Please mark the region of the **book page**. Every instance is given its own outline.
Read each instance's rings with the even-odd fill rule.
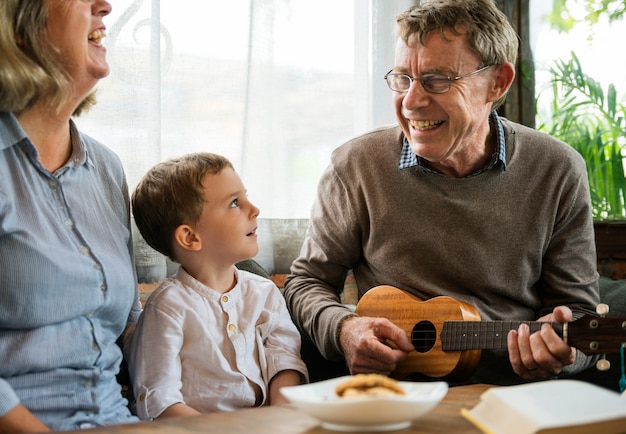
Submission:
[[[527,434],[534,433],[551,428],[591,424],[611,420],[623,420],[622,431],[626,429],[626,396],[592,384],[575,380],[549,380],[523,385],[491,388],[482,395],[481,400],[473,409],[463,411],[463,415],[486,433]]]

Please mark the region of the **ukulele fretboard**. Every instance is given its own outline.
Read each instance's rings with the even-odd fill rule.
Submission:
[[[523,323],[528,325],[530,329],[530,333],[540,330],[541,326],[546,323],[533,321],[445,321],[443,325],[441,335],[442,349],[445,351],[453,351],[473,349],[507,349],[507,335],[510,330],[517,329]],[[552,323],[551,325],[560,336],[562,336],[562,324]]]

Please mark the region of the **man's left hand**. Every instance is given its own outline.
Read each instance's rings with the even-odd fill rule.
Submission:
[[[516,330],[511,330],[508,334],[507,339],[509,359],[515,373],[525,379],[543,378],[559,374],[565,366],[572,364],[576,358],[576,349],[568,345],[554,330],[550,324],[543,324],[540,330],[531,334],[527,324],[523,324]],[[554,309],[552,313],[538,319],[541,322],[556,322],[563,323],[572,321],[572,312],[568,307],[560,306]]]

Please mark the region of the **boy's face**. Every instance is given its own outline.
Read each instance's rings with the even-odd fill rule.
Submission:
[[[257,234],[257,218],[260,210],[248,200],[244,186],[236,172],[230,168],[226,168],[218,174],[207,174],[203,181],[203,186],[205,203],[203,212],[196,226],[196,230],[202,240],[202,249],[207,259],[217,265],[230,266],[242,260],[252,258],[258,253]]]

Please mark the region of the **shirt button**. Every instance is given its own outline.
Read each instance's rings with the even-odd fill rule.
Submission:
[[[92,388],[94,385],[93,381],[89,380],[85,382],[85,387],[90,388]]]
[[[66,227],[70,228],[74,225],[73,224],[72,220],[68,219],[66,219],[64,223],[66,226]]]
[[[94,267],[95,270],[101,270],[102,268],[103,267],[99,264],[95,264]]]
[[[222,295],[222,302],[226,303],[227,301],[228,303],[228,296],[224,295],[223,297]]]
[[[49,181],[48,183],[50,188],[54,190],[57,188],[57,183],[54,181]]]
[[[86,246],[82,246],[81,249],[81,253],[85,255],[89,255],[90,251],[90,249]]]
[[[236,326],[233,324],[231,324],[228,326],[228,330],[232,332],[236,331]]]
[[[92,348],[93,348],[94,351],[99,351],[100,349],[100,347],[96,344],[94,344]]]
[[[107,288],[106,284],[103,283],[100,287],[100,288],[102,292],[106,292]]]

